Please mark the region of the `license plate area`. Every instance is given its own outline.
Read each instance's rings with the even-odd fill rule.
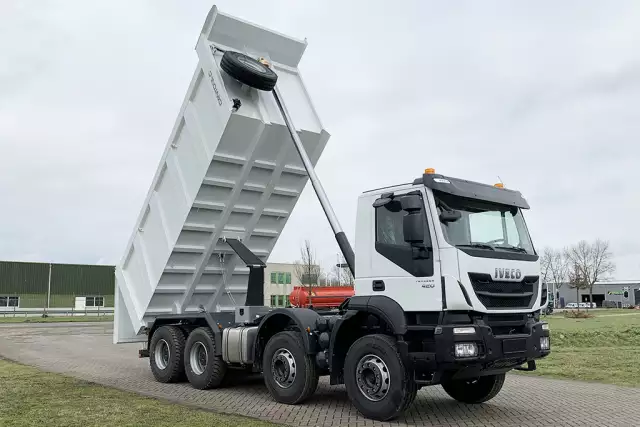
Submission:
[[[521,353],[526,351],[527,342],[527,338],[519,338],[517,339],[507,339],[503,340],[502,346],[504,354]]]

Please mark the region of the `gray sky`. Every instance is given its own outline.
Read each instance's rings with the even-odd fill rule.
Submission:
[[[533,208],[526,215],[536,247],[569,245],[580,239],[609,239],[616,257],[617,279],[640,279],[640,236],[635,214],[640,206],[640,145],[640,3],[587,1],[467,2],[403,1],[400,6],[380,1],[217,1],[221,10],[310,42],[299,68],[322,121],[332,136],[316,169],[352,242],[357,195],[364,190],[414,180],[427,166],[445,174],[490,183],[500,176],[507,186],[521,190]],[[113,264],[121,257],[197,62],[194,45],[212,0],[91,1],[1,0],[0,11],[0,259]],[[336,258],[337,244],[308,185],[272,255],[274,261],[293,261],[305,237],[314,242],[321,260],[328,265]]]

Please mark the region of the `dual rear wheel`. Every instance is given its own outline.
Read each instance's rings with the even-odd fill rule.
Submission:
[[[207,327],[200,327],[193,330],[188,335],[180,327],[170,325],[161,327],[154,332],[150,345],[150,364],[153,375],[157,381],[167,383],[183,381],[187,379],[195,389],[207,389],[219,387],[224,382],[227,372],[227,366],[220,356],[215,356],[215,340],[211,329]]]

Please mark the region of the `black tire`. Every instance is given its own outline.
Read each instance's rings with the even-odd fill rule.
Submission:
[[[150,344],[149,351],[150,367],[155,379],[160,382],[165,383],[171,383],[184,381],[185,375],[183,361],[183,355],[185,344],[185,335],[180,327],[169,325],[158,328],[153,334]]]
[[[506,374],[501,374],[485,376],[473,379],[455,380],[450,380],[446,381],[441,384],[443,388],[451,397],[460,402],[471,404],[477,404],[485,402],[493,398],[499,393],[503,386]]]
[[[233,78],[247,85],[260,90],[267,91],[271,91],[275,87],[278,77],[270,68],[257,60],[238,52],[228,51],[223,54],[220,65],[223,70]]]
[[[319,378],[319,374],[314,358],[306,354],[299,332],[285,331],[276,334],[270,339],[265,347],[263,358],[264,381],[272,397],[280,403],[293,405],[301,403],[309,398],[317,389]]]
[[[377,420],[386,421],[393,419],[405,411],[415,399],[417,392],[417,386],[404,365],[400,356],[394,338],[384,335],[377,334],[361,337],[352,344],[347,353],[344,370],[344,378],[347,394],[354,405],[365,417]],[[359,380],[362,387],[366,389],[367,378],[375,379],[375,384],[370,387],[371,391],[378,391],[378,393],[368,393],[369,397],[360,389]],[[374,360],[375,364],[365,363],[369,360]],[[362,370],[361,361],[365,362]],[[373,372],[373,377],[367,373]]]
[[[184,363],[186,376],[189,382],[194,388],[202,390],[220,387],[223,383],[227,372],[227,366],[221,356],[215,356],[215,340],[212,330],[208,327],[199,327],[190,333],[185,345],[184,354]],[[192,358],[192,351],[195,358]]]

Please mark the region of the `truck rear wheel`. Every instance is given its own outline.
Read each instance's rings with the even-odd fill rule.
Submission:
[[[285,331],[276,334],[270,339],[265,347],[263,358],[264,381],[270,393],[276,401],[286,404],[298,404],[309,398],[317,388],[319,377],[317,367],[313,358],[306,354],[299,332]]]
[[[190,383],[194,388],[204,390],[218,387],[222,384],[227,372],[227,366],[221,357],[215,355],[215,341],[213,333],[209,327],[199,327],[192,331],[189,336],[186,343],[184,353],[184,362],[186,375]]]
[[[454,399],[461,402],[471,404],[476,404],[485,402],[491,399],[497,395],[503,386],[505,379],[505,373],[501,374],[485,376],[473,379],[455,380],[449,380],[441,383],[444,390]]]
[[[177,326],[168,325],[160,327],[153,333],[150,345],[150,364],[151,370],[156,380],[160,382],[167,383],[178,382],[184,380],[183,354],[185,345],[185,339],[184,332]]]
[[[376,334],[362,337],[355,341],[348,350],[344,366],[344,380],[347,393],[354,406],[366,417],[378,420],[385,421],[395,418],[409,407],[416,397],[417,387],[403,363],[400,356],[394,339],[388,336]]]

